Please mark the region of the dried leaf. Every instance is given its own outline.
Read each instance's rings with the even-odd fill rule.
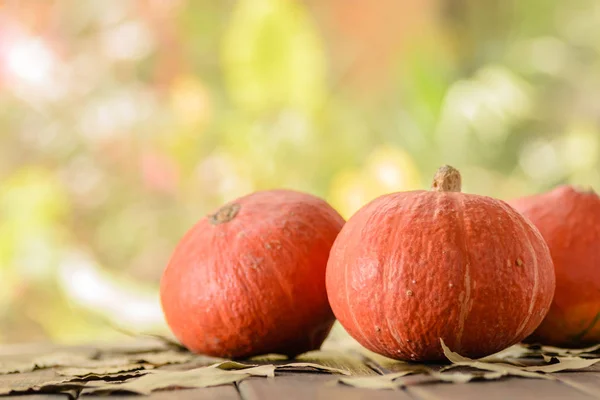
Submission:
[[[6,362],[0,364],[0,374],[5,374],[29,372],[38,369],[50,368],[55,367],[72,366],[89,361],[89,357],[71,353],[64,353],[55,353],[37,357],[30,361],[20,361],[12,363]]]
[[[90,373],[86,375],[76,376],[70,376],[71,382],[83,382],[96,381],[100,380],[114,382],[120,382],[125,381],[129,379],[137,377],[150,373],[153,370],[135,370],[133,371],[128,371],[109,374],[95,373]]]
[[[311,363],[342,370],[349,372],[355,375],[375,375],[374,371],[365,365],[363,356],[359,354],[355,354],[351,352],[346,352],[327,350],[329,351],[311,351],[298,356],[295,360]]]
[[[452,351],[447,347],[442,339],[440,339],[442,348],[446,357],[453,363],[453,365],[445,368],[446,370],[451,369],[457,366],[465,366],[481,370],[495,372],[503,374],[538,379],[553,379],[552,377],[539,373],[527,370],[522,367],[512,365],[504,363],[489,363],[464,357],[455,352]]]
[[[35,373],[25,373],[21,375],[15,375],[16,379],[5,382],[0,387],[0,395],[19,394],[33,392],[50,392],[55,393],[63,390],[67,390],[75,388],[80,388],[84,386],[83,382],[70,383],[73,378],[69,378],[57,376],[51,370],[46,373],[41,374]]]
[[[351,375],[353,374],[349,371],[342,369],[327,366],[313,363],[290,363],[288,364],[275,366],[277,371],[286,371],[301,372],[305,371],[310,372],[321,372],[338,374],[345,375]]]
[[[128,362],[133,363],[146,363],[151,364],[157,367],[170,364],[178,364],[185,363],[191,360],[195,357],[192,353],[179,351],[167,350],[169,351],[157,352],[153,352],[136,354],[128,358]]]
[[[6,362],[0,364],[0,375],[17,373],[21,373],[31,371],[35,368],[35,364],[32,362],[14,362],[12,363]]]
[[[373,376],[347,377],[339,378],[338,382],[357,388],[372,389],[398,389],[404,385],[400,382],[395,382],[396,379],[417,372],[408,370],[405,371],[389,374]]]
[[[185,371],[158,371],[141,376],[122,383],[94,382],[88,382],[85,387],[84,393],[107,394],[115,392],[125,392],[143,394],[149,394],[155,390],[170,388],[199,388],[215,386],[236,382],[251,376],[257,376],[270,377],[274,376],[275,367],[272,365],[266,365],[250,367],[244,364],[229,362]],[[238,370],[235,365],[244,367]],[[223,370],[221,367],[228,368]]]
[[[532,366],[522,367],[522,370],[527,371],[531,371],[549,373],[559,372],[560,371],[575,370],[587,368],[599,362],[600,362],[600,358],[594,359],[585,359],[577,357],[553,357],[552,360],[557,360],[558,363],[546,365],[536,366]]]
[[[92,359],[87,355],[59,352],[36,357],[29,361],[24,361],[6,362],[0,364],[0,375],[4,374],[21,373],[28,372],[40,369],[55,368],[62,368],[59,373],[66,374],[70,371],[80,376],[87,373],[92,374],[110,374],[109,370],[118,372],[157,367],[169,364],[180,364],[188,362],[196,357],[193,353],[169,350],[164,351],[139,353],[124,355],[114,355],[110,357],[97,359]]]
[[[380,373],[387,373],[400,372],[408,370],[413,370],[416,364],[392,359],[370,351],[365,349],[362,352],[367,359],[366,364]]]
[[[486,362],[486,358],[475,360],[469,359],[451,351],[441,339],[442,347],[447,358],[455,365],[462,365],[484,370],[502,372],[507,374],[533,378],[539,378],[552,379],[552,378],[536,373],[540,372],[545,373],[550,373],[568,370],[574,370],[587,368],[599,362],[600,358],[596,359],[585,359],[577,357],[549,357],[542,353],[544,361],[549,362],[553,360],[559,361],[554,364],[534,366],[519,366],[500,363],[492,363]],[[581,349],[584,353],[596,347],[586,349]],[[574,350],[560,349],[564,353]],[[537,374],[531,376],[532,372]]]
[[[456,363],[444,369],[446,371],[460,366],[464,366],[485,371],[496,372],[505,375],[517,376],[521,377],[537,379],[554,379],[553,377],[535,372],[523,370],[524,367],[520,367],[508,364],[500,363],[487,363],[476,361],[472,361],[470,362],[462,362]]]
[[[125,364],[125,365],[91,368],[70,367],[57,369],[56,371],[59,375],[66,376],[83,377],[91,375],[98,376],[111,376],[119,373],[153,369],[155,366],[151,364]]]
[[[455,364],[465,362],[472,362],[475,360],[469,359],[471,358],[464,357],[457,353],[452,351],[446,346],[444,341],[440,338],[441,345],[445,356],[451,363]]]
[[[517,359],[529,356],[533,354],[531,350],[527,347],[519,344],[520,345],[514,345],[497,353],[491,355],[483,358],[479,359],[479,361],[486,362],[507,362],[514,365],[518,365],[522,366],[523,364],[515,359]]]
[[[489,380],[498,379],[506,375],[504,372],[478,372],[466,373],[462,372],[454,373],[441,373],[422,366],[415,366],[414,370],[407,370],[399,372],[377,376],[339,378],[338,382],[351,386],[359,388],[372,389],[398,389],[402,387],[411,386],[426,383],[440,382],[461,383],[466,383],[475,380]],[[406,379],[399,379],[412,374],[420,374],[419,378],[413,377]]]
[[[239,370],[251,367],[255,367],[259,365],[255,364],[251,364],[234,361],[224,361],[222,362],[213,364],[209,366],[206,367],[209,368],[217,368],[223,370]]]
[[[469,382],[473,380],[493,380],[501,378],[507,375],[507,374],[501,371],[496,371],[494,372],[473,372],[467,373],[463,372],[453,373],[431,372],[429,375],[443,382],[460,383],[465,383]]]
[[[573,349],[561,348],[550,346],[541,346],[539,351],[543,354],[549,355],[564,356],[577,356],[586,355],[600,357],[600,344],[598,344],[593,346],[585,348],[577,349]]]
[[[32,386],[12,388],[0,387],[0,396],[33,393],[61,393],[75,389],[80,389],[84,387],[84,383],[79,382],[59,381],[57,382],[49,382],[45,384],[38,386]]]
[[[265,354],[257,356],[252,357],[247,360],[252,361],[254,361],[262,363],[267,362],[273,362],[284,361],[290,359],[286,356],[281,354],[271,353],[273,354]]]

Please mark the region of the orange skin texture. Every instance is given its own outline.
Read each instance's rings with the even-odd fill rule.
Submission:
[[[325,285],[325,270],[330,249],[344,222],[343,218],[323,200],[308,194],[285,190],[255,192],[230,203],[239,205],[239,211],[229,222],[213,224],[210,216],[201,219],[180,241],[162,277],[160,291],[162,307],[168,324],[181,343],[193,352],[225,358],[240,358],[269,353],[277,353],[291,356],[319,348],[329,332],[334,321],[334,316],[328,303]]]
[[[487,197],[449,192],[416,191],[391,194],[379,197],[361,209],[346,223],[333,246],[327,268],[327,286],[330,303],[337,318],[353,337],[370,350],[395,359],[417,361],[432,361],[445,360],[440,343],[440,337],[453,350],[470,357],[482,357],[496,352],[521,341],[539,325],[549,309],[554,291],[555,281],[550,253],[538,231],[524,218],[504,202]]]
[[[600,343],[600,199],[596,193],[579,191],[571,186],[561,186],[550,192],[540,195],[515,200],[510,203],[536,225],[549,246],[554,263],[556,276],[556,290],[554,300],[546,319],[527,341],[563,347],[581,347]]]

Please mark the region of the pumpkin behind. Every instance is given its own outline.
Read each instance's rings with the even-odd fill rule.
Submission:
[[[540,326],[528,340],[556,346],[579,347],[600,343],[600,198],[592,191],[581,191],[569,186],[562,186],[548,193],[511,201],[512,205],[532,221],[536,225],[547,242],[553,259],[556,273],[556,292],[550,311]]]

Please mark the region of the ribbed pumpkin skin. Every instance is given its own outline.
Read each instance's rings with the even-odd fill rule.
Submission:
[[[237,358],[269,353],[278,353],[292,355],[319,348],[335,321],[326,296],[325,281],[325,269],[331,246],[344,223],[343,218],[324,201],[311,195],[285,190],[258,192],[234,201],[217,212],[214,216],[230,214],[232,203],[239,210],[229,222],[213,224],[215,216],[201,219],[180,241],[162,277],[160,290],[162,307],[168,324],[176,337],[191,351],[218,357]]]
[[[491,354],[521,341],[537,327],[548,311],[554,291],[554,273],[549,251],[538,231],[517,212],[501,201],[480,196],[446,192],[419,191],[390,194],[380,197],[358,211],[345,225],[333,246],[327,268],[327,287],[329,300],[335,315],[350,334],[368,349],[395,359],[419,361],[445,360],[440,344],[440,337],[452,349],[466,356],[479,357]]]
[[[510,203],[533,222],[537,227],[548,244],[554,262],[556,277],[556,290],[554,300],[547,316],[540,326],[528,340],[556,346],[574,347],[592,345],[600,343],[600,198],[594,192],[583,192],[569,186],[563,186],[545,194],[515,200]]]

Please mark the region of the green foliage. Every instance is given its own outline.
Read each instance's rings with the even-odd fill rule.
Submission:
[[[270,0],[147,2],[85,2],[14,2],[0,10],[0,98],[0,326],[12,328],[0,331],[0,342],[50,338],[56,340],[88,340],[111,331],[98,322],[97,316],[135,327],[164,327],[156,294],[160,275],[177,241],[191,225],[223,202],[258,189],[282,187],[308,191],[323,196],[347,217],[368,200],[386,192],[428,187],[431,175],[440,164],[452,163],[463,172],[465,190],[506,199],[548,189],[563,182],[600,188],[600,136],[596,95],[600,74],[600,6],[594,0],[481,2],[476,0],[413,2],[400,14],[394,1],[372,2],[359,12],[339,2]],[[377,16],[397,14],[397,28],[378,23]]]

